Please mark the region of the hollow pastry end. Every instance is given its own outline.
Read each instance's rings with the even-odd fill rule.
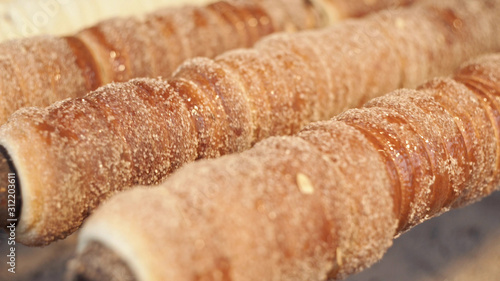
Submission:
[[[4,147],[0,145],[0,228],[6,229],[9,224],[17,224],[21,214],[21,208],[22,202],[21,198],[19,181],[15,167],[9,155]]]
[[[98,242],[90,242],[81,253],[69,262],[68,269],[67,281],[98,281],[102,280],[117,281],[135,281],[137,280],[132,271],[124,260],[111,249]]]

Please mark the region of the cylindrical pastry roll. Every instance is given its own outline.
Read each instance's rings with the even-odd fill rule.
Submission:
[[[107,20],[79,32],[73,36],[61,37],[42,36],[11,41],[0,44],[0,95],[2,99],[0,106],[0,122],[4,123],[11,113],[22,106],[45,106],[65,98],[81,96],[102,85],[114,81],[125,81],[134,77],[161,76],[168,77],[181,62],[188,58],[196,56],[214,56],[228,49],[251,46],[259,38],[285,27],[300,29],[315,27],[319,24],[320,18],[310,4],[306,5],[303,0],[282,1],[270,0],[216,2],[204,7],[186,6],[175,8],[167,8],[148,14],[142,18],[116,18]],[[284,4],[293,6],[286,15],[269,9],[285,10]]]
[[[371,265],[383,255],[395,236],[417,224],[450,209],[472,203],[490,194],[500,186],[500,145],[498,115],[500,104],[500,53],[478,59],[463,67],[454,77],[435,79],[416,90],[400,90],[368,102],[363,108],[349,110],[331,120],[311,124],[295,136],[268,138],[244,153],[190,164],[175,173],[159,186],[152,188],[138,188],[118,195],[106,202],[86,223],[80,235],[79,256],[70,266],[74,280],[101,280],[92,273],[103,272],[112,277],[116,269],[128,273],[127,280],[149,281],[158,280],[333,280],[344,277]]]
[[[227,50],[242,47],[249,47],[259,39],[273,32],[282,31],[294,31],[322,27],[354,15],[359,15],[394,4],[395,0],[380,0],[360,5],[346,5],[341,3],[352,0],[327,0],[311,2],[306,0],[229,0],[215,2],[202,7],[188,6],[161,9],[141,17],[119,18],[109,19],[67,37],[40,36],[6,42],[0,45],[0,124],[4,123],[9,116],[18,108],[26,106],[47,106],[62,99],[82,96],[106,83],[125,81],[137,77],[169,77],[184,59],[198,56],[213,57]],[[399,0],[395,2],[406,4],[408,0]],[[336,6],[349,8],[340,10]]]
[[[210,158],[247,149],[259,140],[270,136],[295,133],[309,122],[331,117],[350,107],[359,106],[367,100],[402,86],[411,87],[416,83],[439,73],[449,73],[468,56],[500,48],[499,21],[500,1],[495,1],[493,6],[462,0],[447,0],[437,4],[431,3],[411,8],[384,12],[361,20],[353,20],[327,29],[296,34],[281,34],[261,41],[252,49],[228,52],[214,59],[198,58],[184,63],[171,79],[139,79],[105,86],[82,98],[66,100],[45,108],[29,108],[18,111],[0,130],[0,142],[16,169],[23,202],[16,240],[29,245],[41,245],[66,236],[76,229],[91,211],[112,194],[138,184],[147,185],[160,183],[168,175],[182,165],[200,158]],[[455,27],[456,20],[463,24]]]

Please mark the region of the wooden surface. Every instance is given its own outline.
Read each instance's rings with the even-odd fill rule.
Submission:
[[[462,281],[469,280],[496,281],[500,279],[500,191],[472,206],[452,211],[418,226],[396,239],[394,245],[385,256],[381,262],[357,275],[350,277],[346,281]],[[17,244],[17,256],[16,274],[7,273],[7,246],[6,234],[2,233],[0,237],[0,280],[19,281],[51,281],[64,280],[65,267],[67,262],[72,256],[77,239],[76,234],[65,240],[54,243],[44,248],[29,248]]]

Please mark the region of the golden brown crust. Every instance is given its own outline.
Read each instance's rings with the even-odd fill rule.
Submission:
[[[4,97],[0,112],[0,123],[5,122],[14,111],[24,106],[47,106],[56,101],[83,95],[99,86],[112,82],[126,81],[132,78],[143,77],[169,76],[186,59],[198,56],[213,57],[229,49],[249,47],[262,37],[278,31],[295,31],[322,27],[349,17],[362,15],[386,7],[393,3],[384,1],[376,5],[366,4],[344,7],[341,15],[327,20],[320,15],[326,10],[335,11],[336,6],[330,7],[331,3],[311,3],[305,0],[228,0],[209,4],[203,7],[188,6],[165,9],[150,13],[142,18],[116,18],[106,20],[70,36],[62,37],[34,37],[0,44],[0,94]],[[335,0],[333,4],[346,2],[354,2],[350,0]],[[394,1],[406,5],[408,1]]]
[[[269,138],[258,143],[249,151],[221,158],[189,164],[155,188],[139,188],[117,195],[96,211],[81,232],[80,251],[84,251],[89,243],[99,242],[118,254],[140,280],[213,280],[219,277],[234,280],[336,280],[361,270],[379,260],[395,237],[417,224],[452,208],[472,203],[499,189],[498,169],[500,140],[498,119],[494,118],[500,95],[500,53],[483,57],[465,66],[451,78],[435,79],[415,90],[402,89],[371,101],[362,108],[349,110],[331,120],[311,124],[295,136]],[[134,210],[130,206],[142,206]]]
[[[36,37],[1,43],[0,48],[0,93],[6,101],[1,103],[0,123],[5,122],[14,111],[24,106],[47,106],[59,100],[81,96],[101,85],[115,81],[125,81],[137,77],[170,76],[177,66],[185,59],[198,56],[213,57],[227,50],[239,47],[249,47],[262,37],[276,31],[283,31],[285,25],[292,24],[299,30],[320,26],[319,21],[313,17],[306,23],[298,22],[306,15],[313,13],[313,7],[304,4],[304,0],[293,0],[295,3],[282,2],[271,4],[274,0],[231,0],[202,7],[189,6],[164,9],[151,13],[143,18],[116,18],[103,21],[72,36],[60,37]],[[275,12],[269,11],[269,7],[288,10],[287,14],[276,17]]]
[[[2,44],[2,53],[0,59],[0,93],[2,97],[2,124],[14,110],[26,106],[40,106],[50,104],[65,98],[76,97],[75,92],[83,92],[87,91],[85,78],[81,76],[81,71],[77,64],[77,58],[65,40],[61,38],[39,37],[30,41],[25,40],[13,41]]]
[[[0,142],[12,156],[16,166],[26,177],[20,177],[21,187],[43,199],[25,204],[26,208],[38,205],[46,211],[28,216],[21,222],[18,240],[28,244],[42,244],[64,237],[79,226],[84,218],[100,203],[116,192],[138,184],[156,184],[180,166],[200,158],[211,158],[246,149],[263,138],[274,135],[295,133],[311,121],[328,118],[344,110],[401,85],[410,85],[437,72],[448,73],[466,57],[457,53],[446,53],[450,45],[427,41],[410,40],[402,41],[401,45],[388,43],[397,30],[411,27],[414,33],[428,33],[429,38],[443,35],[442,23],[429,10],[435,11],[435,7],[430,4],[404,10],[385,12],[356,21],[351,21],[323,30],[298,34],[282,34],[273,36],[259,42],[254,49],[227,52],[214,59],[198,58],[185,62],[170,80],[160,79],[136,79],[126,83],[109,84],[82,98],[63,101],[44,109],[36,108],[18,111],[1,130]],[[496,8],[482,6],[481,20],[491,25],[475,33],[476,38],[455,38],[451,47],[468,49],[467,53],[480,53],[500,44],[498,37],[492,31],[497,22],[496,12],[500,7],[498,2]],[[402,198],[396,207],[411,225],[425,217],[425,213],[411,211],[410,206],[416,197],[408,183],[401,185]],[[467,16],[468,12],[457,9],[457,13],[464,14],[464,26],[476,26],[475,18]],[[414,158],[415,166],[428,162],[430,169],[440,163],[432,160]],[[431,57],[441,56],[449,63],[432,66]],[[393,180],[402,175],[409,177],[407,170],[398,169]],[[402,17],[411,25],[390,25]],[[466,0],[449,0],[449,9]],[[423,58],[414,56],[420,49],[429,56]],[[30,139],[42,141],[33,146]],[[437,178],[445,184],[449,178]],[[427,195],[429,201],[438,194]],[[60,212],[61,216],[52,216],[52,212]],[[403,111],[394,115],[406,116]],[[389,139],[380,139],[382,144]],[[439,118],[437,108],[434,114]]]
[[[95,59],[92,55],[88,47],[78,38],[73,36],[63,38],[67,41],[68,46],[72,49],[72,51],[75,55],[76,63],[80,69],[84,78],[86,82],[86,88],[90,90],[94,90],[104,83],[101,80],[102,75],[99,70],[98,65]]]

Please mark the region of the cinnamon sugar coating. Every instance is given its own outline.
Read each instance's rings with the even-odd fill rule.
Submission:
[[[138,188],[119,194],[108,201],[91,216],[80,234],[80,251],[85,251],[87,244],[101,243],[120,256],[139,280],[338,280],[371,265],[381,257],[396,236],[413,226],[450,209],[472,203],[499,189],[499,124],[496,116],[500,94],[500,53],[480,58],[464,66],[452,77],[435,79],[415,90],[402,89],[371,101],[362,108],[349,110],[330,120],[313,123],[294,136],[274,137],[262,141],[243,153],[186,165],[160,185],[152,188]]]
[[[407,4],[407,0],[393,1],[379,0],[377,5],[365,4],[340,10],[335,6],[352,0],[330,0],[326,2],[311,3],[305,0],[230,0],[211,3],[204,6],[189,6],[165,8],[140,17],[115,18],[106,20],[70,36],[62,37],[42,36],[11,41],[0,44],[0,95],[2,99],[0,106],[0,124],[5,122],[14,111],[24,106],[46,106],[60,100],[82,96],[102,85],[112,82],[120,82],[139,77],[169,77],[176,68],[186,59],[199,56],[212,58],[227,50],[251,46],[259,39],[274,32],[283,31],[295,31],[322,27],[349,17],[358,16],[387,7],[395,2],[402,5]]]
[[[141,18],[116,18],[103,21],[72,36],[62,37],[42,36],[5,42],[0,45],[0,94],[2,98],[0,117],[1,124],[17,109],[26,106],[47,106],[59,100],[81,96],[100,86],[113,81],[126,81],[135,77],[169,76],[181,62],[188,58],[199,56],[213,57],[227,50],[239,47],[248,47],[264,36],[276,31],[282,31],[286,23],[296,31],[319,26],[319,18],[312,6],[304,4],[302,0],[287,1],[273,4],[274,8],[283,9],[284,3],[288,6],[286,15],[275,17],[266,7],[268,0],[250,1],[227,1],[210,4],[204,7],[191,6],[168,8],[151,13]]]
[[[171,79],[138,79],[104,86],[82,98],[64,100],[46,108],[20,109],[0,131],[0,144],[6,148],[20,174],[25,213],[18,228],[18,240],[31,245],[41,245],[66,236],[78,228],[92,210],[114,193],[137,184],[157,184],[183,164],[202,158],[212,158],[247,149],[260,140],[270,136],[296,133],[309,122],[329,118],[348,108],[358,106],[365,101],[402,85],[409,86],[431,74],[451,72],[467,55],[484,52],[500,45],[500,38],[496,34],[500,1],[493,7],[483,5],[478,17],[469,16],[465,0],[448,0],[448,6],[438,7],[429,2],[412,8],[382,12],[361,20],[353,20],[327,29],[296,34],[280,34],[263,39],[252,49],[227,52],[213,59],[199,58],[189,60],[179,67]],[[411,28],[412,33],[429,33],[428,38],[451,37],[451,42],[407,40],[397,44],[391,41],[400,28]],[[409,209],[415,196],[403,186],[400,191],[406,195],[397,206],[402,216],[411,217],[410,225],[426,215]],[[451,22],[443,21],[441,15],[450,11],[464,17],[461,30],[442,28]],[[407,170],[420,163],[423,173],[440,163],[433,160],[415,158]],[[430,67],[433,58],[439,56],[446,62]],[[421,49],[427,55],[425,60],[412,56]],[[417,196],[429,199],[440,195],[424,193]],[[468,50],[460,53],[446,53],[451,48]],[[390,25],[402,18],[408,25]],[[485,27],[474,33],[467,28]],[[404,112],[394,112],[400,119]],[[445,113],[435,111],[436,118]],[[31,213],[30,207],[41,211]],[[422,141],[415,137],[414,145]],[[398,168],[399,173],[409,173]],[[452,179],[443,178],[444,183]],[[440,208],[440,204],[429,208]]]

